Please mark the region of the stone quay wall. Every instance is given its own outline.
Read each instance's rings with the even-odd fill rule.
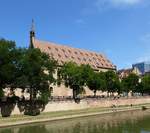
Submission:
[[[150,97],[134,97],[130,98],[126,98],[112,99],[91,99],[81,100],[80,104],[79,102],[78,104],[73,101],[64,101],[50,102],[46,105],[44,111],[42,112],[48,112],[59,111],[76,110],[84,109],[89,108],[106,107],[110,107],[115,105],[116,107],[119,106],[131,105],[146,104],[150,103]],[[12,114],[21,114],[17,106],[16,106],[12,112]]]

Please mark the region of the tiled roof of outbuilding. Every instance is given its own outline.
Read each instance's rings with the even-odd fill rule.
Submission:
[[[33,43],[34,48],[39,48],[41,51],[46,53],[53,57],[54,59],[58,61],[59,65],[61,65],[65,62],[72,61],[80,65],[81,64],[89,64],[93,69],[97,69],[101,68],[106,69],[115,69],[115,67],[104,55],[97,53],[88,51],[75,48],[69,47],[70,46],[61,45],[54,43],[50,42],[40,41],[34,38]]]

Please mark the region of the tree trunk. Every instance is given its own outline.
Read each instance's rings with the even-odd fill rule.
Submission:
[[[29,103],[30,101],[28,108],[25,113],[27,115],[35,116],[39,114],[40,112],[41,111],[37,108],[36,104],[37,104],[35,100],[36,96],[36,92],[34,88],[32,86],[30,89],[30,99]]]
[[[33,94],[33,98],[35,101],[36,98],[36,93],[37,95],[36,90],[34,87]]]
[[[141,95],[143,96],[144,94],[142,91]]]
[[[76,94],[76,89],[73,89],[73,97],[74,101],[76,98],[77,92]]]
[[[30,101],[34,100],[35,98],[36,100],[36,89],[32,87],[30,89]]]
[[[94,90],[94,97],[96,97],[96,94],[97,90]]]
[[[109,97],[109,92],[107,90],[107,97]]]
[[[30,91],[30,101],[34,100],[33,99],[33,88],[31,86]]]
[[[75,103],[79,103],[80,101],[80,97],[78,97],[79,95],[79,90],[76,88],[74,88],[73,91],[73,98],[75,102]]]

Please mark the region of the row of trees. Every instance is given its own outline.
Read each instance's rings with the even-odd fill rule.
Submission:
[[[18,88],[20,88],[22,92],[23,95],[25,90],[30,96],[30,99],[28,103],[29,105],[28,110],[32,115],[32,111],[35,107],[35,102],[37,99],[43,101],[43,103],[49,102],[48,101],[49,96],[50,98],[50,85],[56,83],[56,79],[52,76],[55,72],[57,66],[57,62],[44,53],[43,53],[38,49],[30,49],[16,48],[15,42],[2,39],[0,41],[0,90],[1,106],[3,102],[4,93],[6,90],[6,88],[10,88],[10,91],[13,99],[13,101],[15,97],[15,101],[19,99],[19,97],[16,97],[14,91]],[[8,96],[6,102],[9,98],[10,99]],[[12,102],[12,100],[8,100],[11,102]]]
[[[70,63],[65,63],[62,68],[58,70],[58,83],[64,83],[66,87],[68,87],[72,89],[73,91],[73,98],[78,100],[78,95],[84,91],[84,87],[86,86],[91,90],[93,91],[95,97],[97,91],[118,92],[120,88],[119,83],[119,79],[115,72],[111,71],[103,72],[96,72],[88,65],[82,65],[78,66],[78,65],[72,62],[68,62]]]
[[[44,100],[45,95],[49,95],[48,91],[51,84],[56,82],[55,77],[54,79],[53,75],[56,69],[57,63],[57,62],[44,53],[43,53],[38,49],[26,49],[16,48],[15,43],[15,42],[3,40],[0,40],[0,96],[3,97],[4,95],[4,89],[6,88],[10,88],[12,92],[13,91],[17,88],[21,88],[23,93],[25,89],[30,93],[30,99],[32,99],[36,98],[36,95],[39,94]]]
[[[112,94],[116,92],[120,94],[123,92],[129,92],[129,91],[141,93],[141,94],[148,93],[150,94],[150,76],[148,75],[144,76],[141,82],[139,82],[139,78],[136,74],[131,74],[127,77],[120,81],[118,76],[115,71],[99,72],[95,71],[88,65],[81,65],[79,66],[75,63],[71,62],[65,63],[62,67],[58,68],[57,61],[49,57],[47,54],[43,53],[38,49],[30,49],[16,48],[15,42],[2,39],[0,41],[0,97],[4,97],[4,90],[9,87],[13,93],[19,87],[23,92],[25,91],[30,94],[30,102],[32,108],[34,104],[35,99],[40,99],[46,103],[51,95],[50,88],[53,83],[59,85],[63,84],[71,89],[72,89],[74,101],[79,102],[79,95],[84,91],[84,87],[86,86],[93,91],[94,96],[96,96],[96,92],[99,91],[107,92]],[[53,77],[56,70],[58,70],[57,79]]]
[[[73,91],[73,98],[76,99],[77,95],[84,91],[84,87],[86,86],[91,90],[93,91],[94,96],[96,96],[96,93],[97,91],[108,92],[108,94],[111,94],[116,93],[119,95],[123,93],[124,92],[128,94],[129,92],[136,93],[141,93],[142,95],[145,93],[150,94],[150,75],[145,75],[140,81],[140,77],[135,74],[131,73],[128,77],[126,77],[121,80],[120,80],[118,75],[114,71],[100,72],[95,71],[88,65],[83,65],[79,66],[76,64],[72,62],[68,62],[70,63],[65,63],[61,69],[59,69],[58,74],[58,83],[64,83],[66,87],[68,87],[72,89]]]
[[[129,93],[129,91],[138,92],[142,92],[143,88],[144,87],[140,84],[143,84],[143,82],[141,83],[139,82],[139,78],[138,76],[134,74],[130,74],[129,76],[125,78],[121,81],[116,73],[117,72],[112,71],[102,72],[95,71],[88,65],[82,65],[78,66],[78,65],[72,62],[68,62],[70,63],[65,63],[58,71],[58,84],[59,86],[62,82],[67,87],[68,87],[73,90],[73,97],[75,100],[78,99],[78,95],[84,92],[84,87],[88,87],[89,89],[93,91],[94,97],[96,97],[97,90],[98,91],[106,92],[109,94],[107,95],[117,93],[119,95],[124,92]]]

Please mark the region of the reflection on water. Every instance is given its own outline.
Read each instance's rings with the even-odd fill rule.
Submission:
[[[10,128],[0,129],[0,133],[150,133],[150,110],[146,110],[148,111],[134,111],[117,113],[109,114],[102,115],[89,117],[84,117],[75,119],[56,121],[58,122],[52,122],[39,124],[23,126],[14,127]]]

